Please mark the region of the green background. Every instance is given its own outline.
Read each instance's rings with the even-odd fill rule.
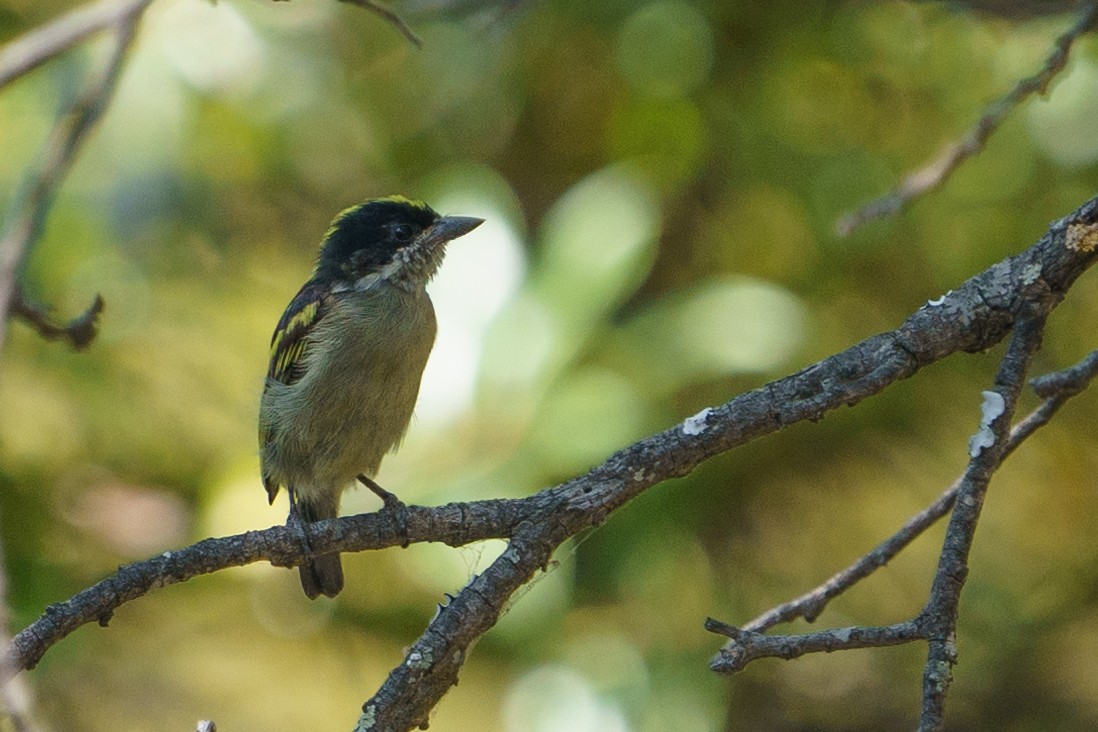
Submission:
[[[254,427],[271,329],[309,270],[320,238],[336,211],[372,196],[406,192],[445,212],[483,216],[489,223],[455,244],[432,288],[442,329],[409,437],[378,478],[408,503],[526,495],[591,468],[619,447],[897,324],[925,302],[1029,243],[1093,194],[1098,180],[1098,46],[1085,39],[1048,99],[1027,102],[949,183],[899,216],[838,239],[833,229],[840,214],[886,190],[973,124],[985,105],[1037,68],[1069,17],[1010,22],[924,3],[715,2],[394,3],[425,42],[419,51],[370,12],[329,1],[157,0],[146,14],[115,100],[63,187],[24,274],[29,293],[71,316],[101,291],[107,302],[100,339],[79,355],[13,324],[0,364],[0,518],[15,630],[118,566],[199,540],[283,522],[285,497],[269,508],[258,477]],[[706,615],[738,624],[820,582],[890,534],[961,472],[999,351],[954,357],[862,404],[738,449],[646,494],[558,553],[558,565],[517,598],[508,614],[475,648],[457,685],[432,716],[433,730],[567,730],[912,729],[919,709],[924,645],[759,662],[734,678],[715,677],[705,666],[721,641],[701,628]],[[52,649],[27,678],[39,717],[56,730],[182,730],[207,717],[224,730],[346,729],[443,599],[493,560],[501,541],[456,550],[431,544],[344,557],[348,587],[336,602],[304,600],[295,573],[256,564],[160,590],[118,610],[109,629],[86,626]],[[956,681],[947,706],[950,729],[1093,729],[1098,723],[1098,452],[1094,394],[1081,397],[1019,451],[992,483],[963,600]],[[0,193],[10,206],[56,115],[107,50],[101,38],[0,90]],[[882,624],[910,618],[922,607],[937,558],[940,527],[828,609],[817,625]],[[1062,368],[1092,349],[1098,284],[1087,275],[1052,317],[1038,369]],[[15,0],[0,10],[0,40],[11,40],[71,6]],[[344,499],[344,513],[377,510],[374,496],[357,490]]]

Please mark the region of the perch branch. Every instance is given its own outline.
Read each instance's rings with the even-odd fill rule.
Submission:
[[[838,406],[855,403],[955,350],[982,350],[963,345],[968,335],[999,341],[1020,314],[1039,300],[1042,309],[1052,309],[1064,293],[1052,272],[1065,270],[1029,260],[1033,248],[969,280],[961,288],[918,310],[897,331],[872,338],[800,372],[740,396],[715,409],[706,410],[674,428],[629,446],[584,476],[548,490],[567,499],[550,514],[534,518],[484,574],[474,579],[430,624],[376,694],[366,702],[355,731],[410,729],[427,724],[429,712],[455,682],[471,642],[497,622],[504,602],[569,535],[602,522],[608,514],[655,483],[685,475],[706,458],[803,419],[817,419]],[[1042,242],[1062,236],[1063,248],[1093,259],[1094,211],[1081,217],[1083,210],[1056,224]],[[974,306],[990,318],[972,330],[950,326],[953,316]]]

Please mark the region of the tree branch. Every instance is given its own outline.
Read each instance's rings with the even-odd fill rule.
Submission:
[[[813,589],[787,602],[770,609],[742,626],[743,631],[761,632],[777,625],[801,617],[810,623],[817,619],[829,602],[888,563],[916,538],[950,511],[963,484],[962,475],[933,503],[909,519],[902,528],[869,552]],[[1031,383],[1035,390],[1045,401],[1011,429],[1003,457],[1008,456],[1039,428],[1047,424],[1055,413],[1072,397],[1083,392],[1098,372],[1098,349],[1074,366],[1036,378]],[[731,672],[737,670],[726,663],[728,659],[723,649],[711,663],[711,667],[718,672]]]
[[[1072,47],[1079,37],[1093,30],[1098,22],[1098,2],[1082,3],[1078,18],[1073,26],[1056,40],[1053,50],[1037,73],[1018,82],[1012,90],[989,105],[976,123],[961,139],[946,146],[933,161],[907,175],[899,185],[887,194],[841,216],[836,225],[838,236],[846,236],[867,222],[895,214],[921,196],[941,186],[964,161],[982,151],[988,139],[1014,110],[1033,94],[1044,94],[1052,81],[1065,67]]]
[[[1059,299],[1039,286],[1032,288],[998,372],[993,392],[986,392],[980,432],[970,442],[970,462],[963,477],[927,509],[917,515],[894,536],[813,591],[763,614],[744,629],[708,618],[705,628],[731,638],[709,665],[720,673],[736,673],[757,658],[775,657],[790,659],[808,653],[901,644],[922,639],[928,640],[928,659],[924,669],[924,688],[920,730],[943,730],[945,699],[952,679],[951,670],[956,661],[956,628],[961,594],[968,571],[968,559],[989,480],[1007,456],[1054,413],[1067,399],[1083,390],[1098,370],[1098,350],[1075,366],[1034,381],[1036,389],[1044,389],[1048,400],[1012,429],[1008,428],[1030,364],[1041,343],[1045,319]],[[802,614],[811,622],[830,600],[889,560],[952,505],[953,511],[926,607],[914,620],[882,628],[844,628],[793,636],[767,636],[758,632]]]
[[[994,313],[1019,312],[1038,295],[1043,307],[1053,308],[1063,290],[1040,275],[1063,269],[1038,264],[1043,258],[1027,259],[1032,250],[996,266],[910,317],[899,331],[875,337],[792,376],[743,395],[714,410],[705,410],[681,425],[622,450],[587,475],[550,490],[568,498],[556,514],[532,520],[522,538],[516,536],[507,551],[438,615],[374,697],[365,703],[356,731],[409,729],[424,724],[431,709],[454,683],[471,641],[497,622],[504,599],[522,584],[566,537],[604,520],[609,513],[658,481],[688,474],[701,460],[802,419],[817,419],[838,405],[852,404],[946,354],[941,348],[958,350],[966,337],[945,321],[937,320],[937,308],[946,308],[941,314],[953,315],[972,306],[983,311],[980,325],[964,318],[982,338],[1000,339],[1005,331]],[[1042,242],[1050,242],[1062,236],[1065,250],[1078,251],[1067,243],[1091,236],[1094,212],[1092,207],[1081,225],[1078,215],[1057,223]],[[937,321],[932,324],[922,320],[925,315]]]

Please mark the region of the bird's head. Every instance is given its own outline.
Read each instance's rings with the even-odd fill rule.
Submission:
[[[316,266],[316,277],[338,283],[348,288],[368,286],[374,282],[384,280],[409,289],[423,286],[436,272],[443,258],[446,243],[471,231],[482,223],[483,219],[460,216],[441,216],[425,203],[400,196],[391,196],[372,200],[344,210],[334,219],[322,243]]]

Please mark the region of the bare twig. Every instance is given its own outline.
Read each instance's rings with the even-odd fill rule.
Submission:
[[[9,315],[21,318],[33,327],[44,339],[51,340],[62,338],[69,341],[76,350],[81,350],[90,344],[98,333],[98,319],[104,308],[105,304],[101,296],[97,295],[89,307],[80,315],[65,323],[57,323],[51,318],[49,307],[28,300],[20,287],[16,288],[9,311]]]
[[[1030,384],[1039,396],[1046,399],[1063,401],[1080,393],[1087,388],[1090,382],[1098,373],[1098,350],[1095,350],[1077,364],[1068,369],[1047,374],[1033,379]]]
[[[9,313],[17,287],[16,275],[23,258],[40,234],[58,186],[72,165],[81,145],[95,125],[110,102],[136,29],[144,4],[131,4],[128,13],[117,20],[114,45],[101,73],[76,100],[67,113],[57,123],[47,143],[40,168],[29,177],[27,193],[0,238],[0,313]],[[6,318],[0,318],[0,345],[6,333]]]
[[[789,660],[811,653],[899,645],[922,639],[924,631],[913,621],[878,627],[846,627],[799,635],[768,635],[731,625],[709,618],[705,624],[705,630],[727,636],[732,640],[718,670],[723,673],[734,673],[743,669],[748,663],[761,658],[778,658]]]
[[[43,616],[15,636],[5,655],[8,670],[32,669],[51,646],[81,626],[93,622],[106,626],[117,608],[156,589],[228,568],[267,560],[274,566],[293,567],[308,559],[298,534],[289,526],[275,526],[265,530],[207,540],[120,568],[116,573],[63,602],[48,606]],[[387,511],[319,522],[310,526],[310,555],[388,548],[429,541],[458,546],[485,539],[510,537],[531,512],[541,511],[547,496],[540,494],[523,500],[501,499],[432,507],[406,506],[399,512]]]
[[[978,121],[961,139],[946,146],[932,162],[906,176],[902,182],[889,193],[841,216],[836,225],[836,232],[841,236],[846,236],[865,223],[894,214],[922,195],[941,186],[964,161],[981,151],[989,137],[1016,108],[1033,94],[1044,94],[1052,81],[1066,65],[1072,47],[1079,37],[1093,30],[1098,20],[1098,3],[1086,2],[1081,7],[1079,16],[1074,25],[1057,39],[1053,49],[1039,72],[1018,82],[1012,90],[989,105]]]
[[[742,626],[745,631],[761,632],[782,623],[801,617],[811,623],[817,618],[829,602],[889,562],[922,533],[950,511],[962,486],[963,476],[958,479],[931,504],[908,520],[901,529],[869,552],[813,589],[791,600],[766,611]],[[1003,459],[1008,456],[1038,429],[1046,424],[1065,402],[1085,389],[1098,372],[1098,350],[1072,367],[1036,378],[1031,382],[1036,392],[1046,400],[1012,428],[1004,452]],[[723,651],[714,661],[716,670],[726,671]]]
[[[95,3],[78,8],[43,26],[27,33],[10,42],[0,50],[0,88],[98,32],[139,16],[153,0],[101,0]]]

